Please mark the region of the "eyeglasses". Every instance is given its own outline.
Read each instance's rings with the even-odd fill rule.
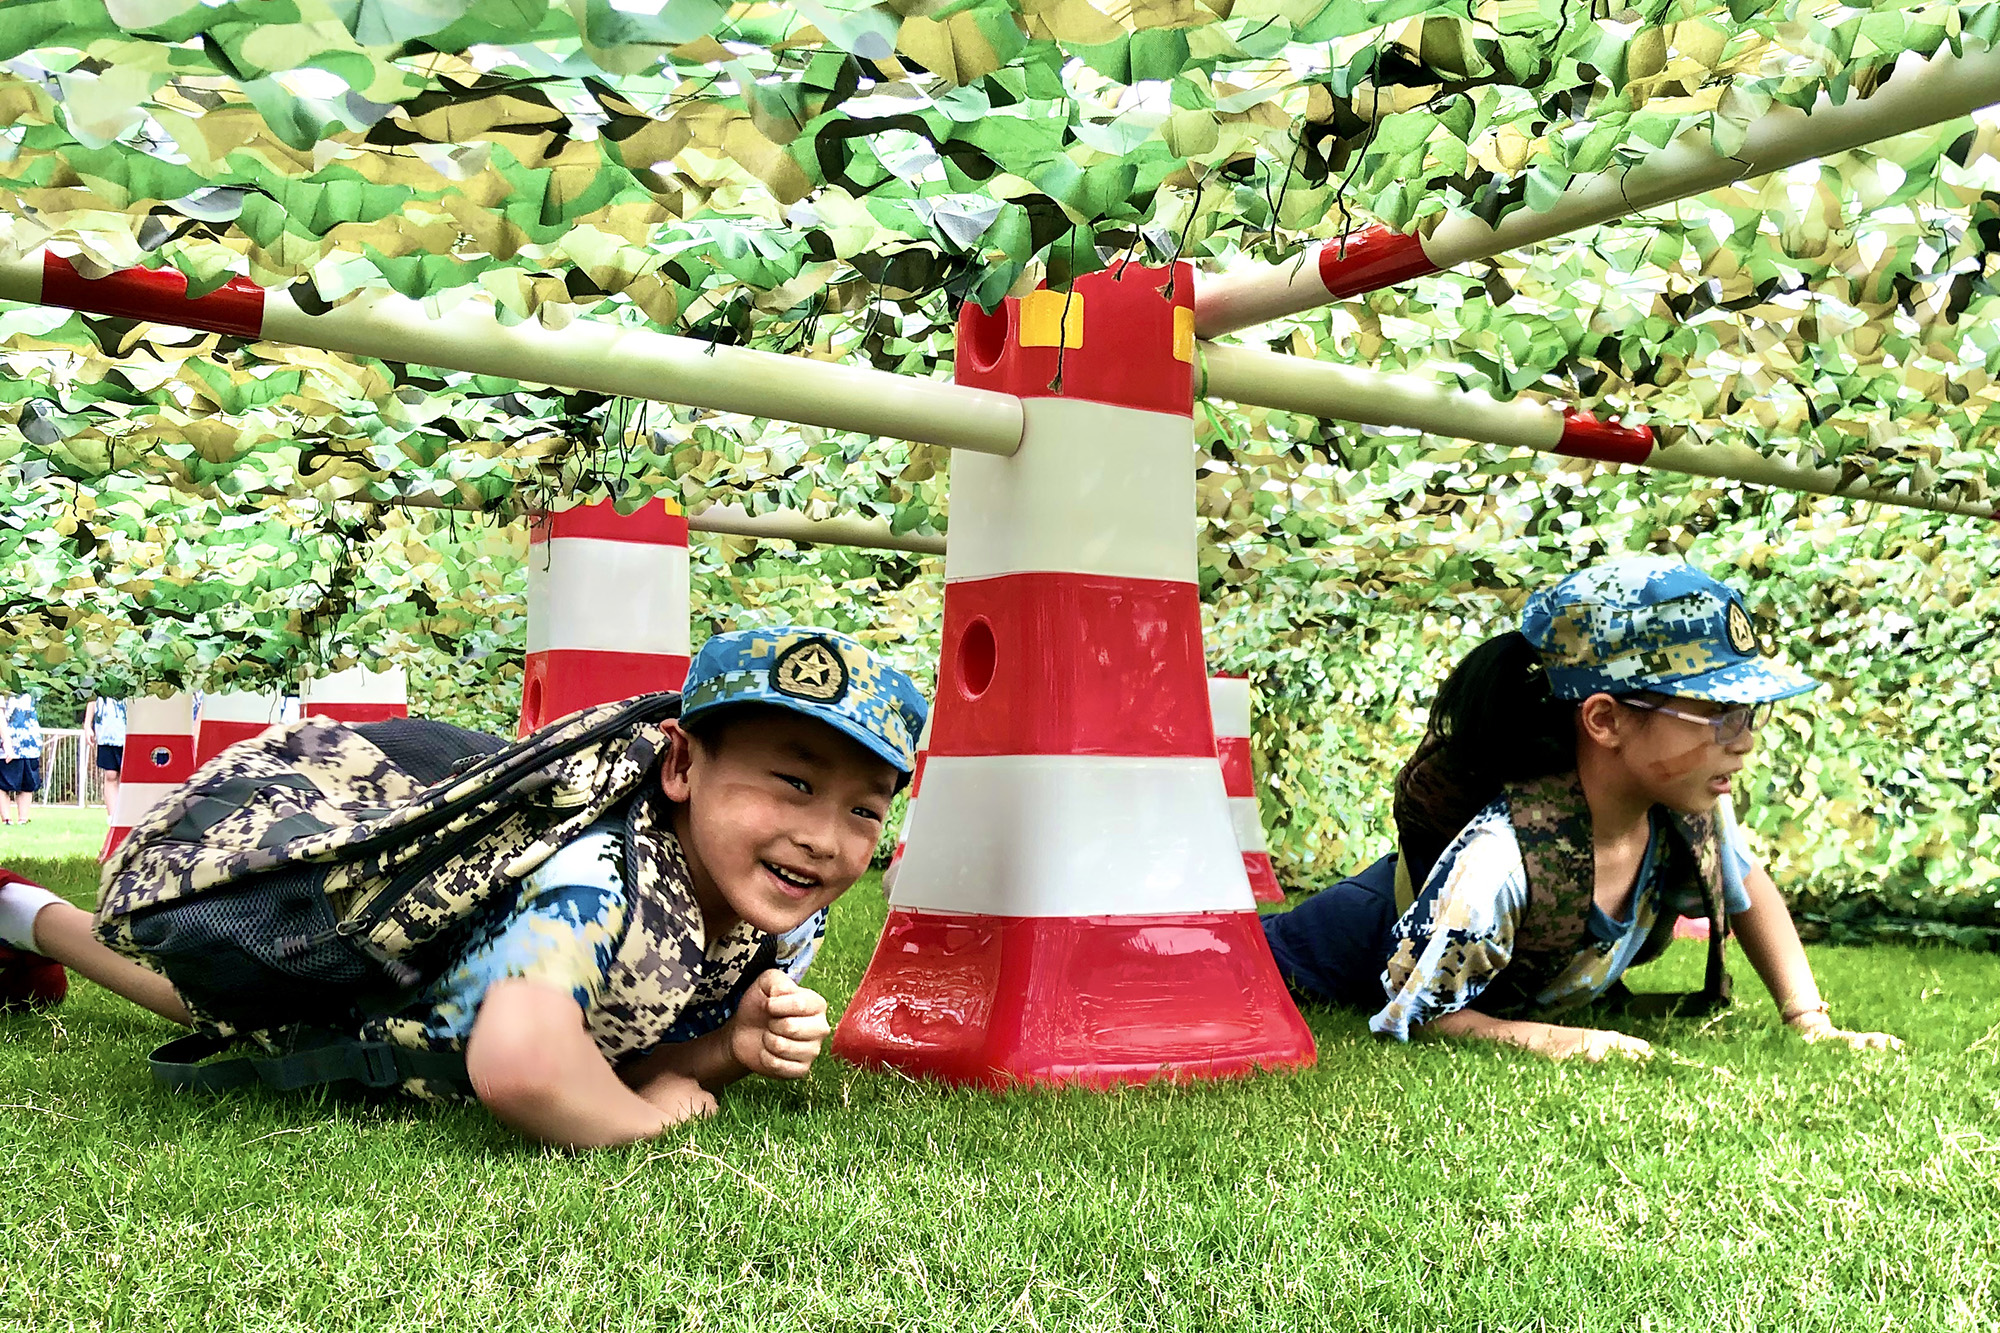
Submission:
[[[1660,713],[1687,721],[1705,724],[1713,731],[1716,744],[1726,746],[1763,727],[1772,715],[1774,705],[1770,703],[1734,706],[1716,714],[1697,714],[1661,704],[1640,696],[1616,696],[1617,702],[1639,710]]]

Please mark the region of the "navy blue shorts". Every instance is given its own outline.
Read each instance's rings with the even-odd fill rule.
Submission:
[[[36,758],[17,758],[0,762],[0,793],[37,792],[41,785],[40,759]]]
[[[1282,976],[1295,994],[1307,1000],[1377,1011],[1388,1001],[1380,977],[1391,951],[1390,931],[1398,916],[1395,900],[1395,854],[1391,854],[1285,912],[1262,917],[1266,938]]]
[[[122,744],[114,745],[100,744],[95,747],[96,767],[101,771],[116,774],[121,772],[124,749]]]

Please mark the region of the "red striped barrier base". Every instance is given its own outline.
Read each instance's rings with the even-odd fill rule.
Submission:
[[[1307,1068],[1316,1057],[1311,1033],[1287,997],[1255,914],[1239,912],[1103,917],[1011,917],[892,909],[873,960],[834,1037],[834,1053],[847,1062],[997,1089],[1020,1084],[1058,1084],[1094,1087],[1244,1076],[1260,1070]]]
[[[1284,891],[1276,876],[1269,853],[1245,852],[1243,856],[1244,867],[1252,888],[1255,901],[1262,903],[1284,902]]]

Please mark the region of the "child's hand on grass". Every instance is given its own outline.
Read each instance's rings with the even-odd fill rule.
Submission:
[[[655,1077],[638,1089],[639,1095],[664,1114],[664,1128],[692,1119],[708,1117],[716,1113],[718,1106],[717,1098],[692,1078],[675,1073],[665,1073]]]
[[[1889,1050],[1898,1052],[1903,1046],[1901,1039],[1891,1034],[1876,1032],[1861,1032],[1842,1029],[1832,1023],[1824,1012],[1808,1011],[1788,1024],[1807,1042],[1840,1041],[1857,1051]]]
[[[823,996],[798,985],[789,974],[777,968],[764,971],[747,991],[730,1022],[729,1052],[750,1073],[793,1079],[805,1077],[831,1030],[826,1018],[827,1005]]]

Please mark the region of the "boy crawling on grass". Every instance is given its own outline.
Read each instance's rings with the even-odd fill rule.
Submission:
[[[620,826],[602,821],[555,852],[525,879],[509,909],[487,918],[412,1005],[378,1024],[435,1049],[462,1048],[473,1092],[500,1120],[532,1138],[580,1147],[640,1140],[716,1108],[716,1094],[747,1074],[793,1079],[805,1076],[829,1032],[824,998],[799,983],[824,931],[826,909],[867,869],[892,798],[908,778],[927,707],[912,680],[848,636],[812,628],[733,631],[710,638],[693,661],[658,780],[669,809],[668,872],[651,896],[629,893]],[[114,952],[96,938],[91,916],[35,886],[0,883],[0,971],[43,968],[52,960],[177,1023],[190,1023],[189,1011],[166,978]],[[666,985],[619,962],[621,939],[642,928],[700,958],[690,985]],[[650,1046],[633,1050],[634,1029],[660,1035]],[[751,975],[760,952],[777,964]]]

